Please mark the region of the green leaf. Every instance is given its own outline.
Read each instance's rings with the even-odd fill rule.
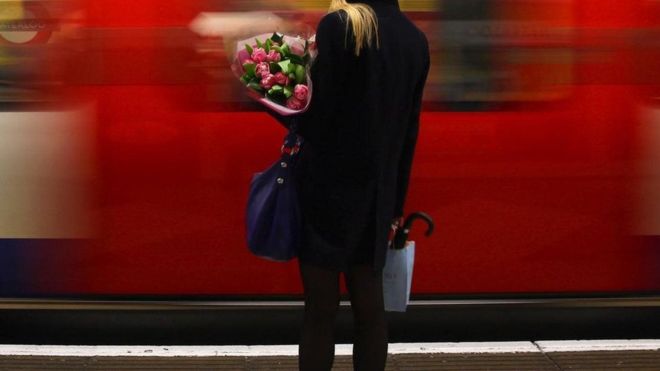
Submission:
[[[288,74],[296,74],[297,72],[297,68],[299,65],[292,63],[289,66]]]
[[[243,66],[244,69],[246,73],[249,77],[253,77],[256,76],[256,65],[253,63],[245,63]]]
[[[290,60],[282,60],[284,61],[280,61],[278,64],[281,69],[281,71],[287,74],[293,72],[289,70],[291,64]]]
[[[245,44],[245,48],[247,52],[248,52],[251,56],[253,52],[253,48],[248,44]]]
[[[301,84],[305,82],[305,68],[301,65],[296,65],[296,69],[295,73],[296,77],[296,82],[297,84]]]
[[[255,82],[250,82],[247,86],[250,88],[259,92],[262,93],[264,92],[264,90],[261,86],[261,85]]]
[[[267,39],[265,43],[265,49],[266,53],[269,53],[271,49],[272,45],[272,43],[271,39]]]
[[[255,40],[257,45],[259,48],[263,48],[263,44],[261,42],[257,37]]]
[[[280,105],[285,105],[286,103],[284,96],[273,96],[267,95],[267,98],[272,101]]]
[[[284,43],[280,48],[281,49],[281,53],[283,56],[284,57],[288,58],[291,53],[288,44]]]
[[[304,64],[304,60],[301,56],[294,54],[290,54],[289,57],[292,63],[298,64],[300,65]]]
[[[266,93],[267,98],[279,104],[284,104],[286,100],[286,98],[283,92],[283,89],[279,85],[279,90],[277,85],[271,89]]]
[[[287,86],[283,89],[284,96],[288,99],[293,95],[293,91],[291,87]]]
[[[270,64],[270,70],[271,74],[275,74],[279,72],[282,72],[282,69],[278,63],[272,62]]]

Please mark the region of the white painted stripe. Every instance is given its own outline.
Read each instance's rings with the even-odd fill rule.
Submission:
[[[174,357],[180,356],[189,357],[227,356],[296,356],[298,352],[298,345],[257,346],[77,346],[55,345],[0,345],[0,355],[64,356],[141,356]],[[389,345],[389,353],[395,354],[464,353],[504,353],[527,352],[539,352],[538,348],[530,342],[495,342],[493,343],[394,343]],[[352,355],[352,344],[337,344],[334,352],[338,355]]]
[[[500,353],[539,352],[539,349],[531,342],[463,342],[459,343],[398,343],[390,344],[387,351],[392,354],[402,354],[406,353],[419,354],[442,353]]]
[[[165,345],[157,346],[138,345],[134,346],[77,346],[55,345],[0,345],[0,355],[59,356],[105,356],[120,357],[133,356],[138,357],[142,356],[161,357],[198,357],[221,356],[258,356],[279,355],[284,356],[297,354],[297,347],[288,345],[278,346],[169,346]]]
[[[599,351],[621,351],[644,350],[660,350],[660,340],[652,339],[634,339],[632,340],[574,340],[552,341],[537,341],[536,344],[545,352],[576,352]]]
[[[114,346],[107,345],[97,346],[55,345],[6,345],[0,344],[0,356],[13,356],[17,355],[32,356],[44,356],[97,357],[101,356],[114,357],[140,356],[161,357],[200,357],[247,356],[251,357],[268,356],[298,356],[298,345],[250,346],[169,346],[165,345],[155,346],[144,345],[132,346]],[[388,353],[393,354],[484,353],[523,353],[572,351],[576,352],[597,351],[660,350],[660,340],[589,340],[575,341],[508,342],[474,342],[452,343],[393,343],[389,345]],[[352,355],[352,344],[337,344],[335,350],[336,355]]]

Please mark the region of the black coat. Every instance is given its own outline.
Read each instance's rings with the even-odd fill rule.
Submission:
[[[384,267],[389,230],[392,220],[403,212],[418,132],[423,90],[429,69],[429,49],[426,37],[400,10],[397,0],[361,0],[372,7],[378,16],[380,48],[363,49],[359,57],[355,57],[351,29],[346,34],[346,14],[342,11],[330,13],[323,17],[318,26],[316,36],[318,55],[310,71],[314,89],[309,111],[297,116],[300,135],[305,139],[297,168],[297,177],[303,223],[303,239],[299,258],[305,262],[332,269],[345,271],[349,264],[366,263],[377,269]],[[289,126],[291,117],[277,117],[282,124]]]

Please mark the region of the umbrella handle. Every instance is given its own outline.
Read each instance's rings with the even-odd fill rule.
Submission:
[[[423,212],[414,212],[407,217],[404,224],[404,230],[410,230],[415,220],[420,219],[424,220],[427,224],[427,231],[425,232],[425,236],[429,237],[433,232],[435,228],[433,219],[427,214]]]

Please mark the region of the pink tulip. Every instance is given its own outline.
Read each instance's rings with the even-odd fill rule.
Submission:
[[[294,95],[297,100],[305,102],[307,99],[309,93],[309,89],[306,85],[300,84],[299,84],[295,86],[294,91]]]
[[[298,55],[299,56],[303,56],[305,52],[304,49],[304,45],[294,44],[290,46],[290,51],[294,54]]]
[[[289,84],[289,77],[281,72],[279,72],[274,75],[275,80],[277,83],[278,84],[285,86]]]
[[[287,107],[294,110],[301,110],[304,106],[303,100],[302,102],[294,97],[292,97],[287,100]]]
[[[271,50],[267,55],[267,61],[270,62],[277,62],[281,61],[281,55],[276,51],[275,50]]]
[[[266,62],[267,60],[267,54],[263,48],[258,48],[258,47],[253,49],[252,58],[255,62],[259,63]]]
[[[270,89],[276,84],[275,77],[271,74],[269,74],[262,78],[261,82],[261,86],[265,89]]]
[[[260,62],[256,67],[255,74],[259,77],[264,77],[270,75],[270,67],[269,63],[265,62]]]
[[[254,62],[250,59],[251,57],[247,50],[243,49],[238,53],[238,59],[241,65],[245,64],[248,60]]]

